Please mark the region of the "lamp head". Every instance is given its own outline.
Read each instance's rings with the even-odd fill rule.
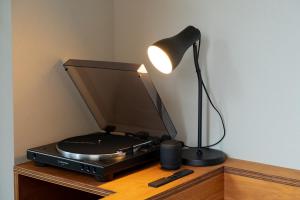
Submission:
[[[177,66],[180,62],[183,56],[187,49],[201,38],[201,34],[199,30],[193,26],[189,26],[176,35],[172,37],[160,40],[156,42],[148,48],[148,56],[150,60],[154,67],[164,74],[168,74],[172,72]]]

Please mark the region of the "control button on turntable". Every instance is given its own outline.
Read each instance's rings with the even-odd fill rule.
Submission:
[[[85,166],[85,170],[86,172],[90,172],[90,167],[89,166]]]
[[[82,163],[80,166],[80,170],[83,171],[84,171],[84,165]]]

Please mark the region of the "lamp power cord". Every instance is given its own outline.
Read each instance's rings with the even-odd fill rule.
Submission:
[[[226,129],[224,119],[222,116],[221,112],[217,109],[212,100],[209,94],[206,86],[202,78],[201,73],[201,68],[199,67],[201,79],[201,85],[202,85],[208,100],[211,105],[218,115],[221,121],[223,130],[223,134],[221,138],[216,142],[212,144],[204,146],[200,146],[203,148],[207,148],[215,146],[224,140],[224,139],[226,135]],[[195,59],[196,64],[199,66],[199,61],[200,49],[201,39],[199,39],[199,42],[197,46],[197,44],[193,44],[195,45],[194,47],[197,51],[197,59]]]

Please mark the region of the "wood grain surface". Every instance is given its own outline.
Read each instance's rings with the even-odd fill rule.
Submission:
[[[175,198],[173,197],[178,195],[176,194],[181,194],[182,198],[185,197],[189,196],[191,198],[195,197],[190,195],[194,195],[197,193],[186,192],[186,191],[199,189],[203,188],[206,191],[206,190],[208,191],[201,194],[197,196],[203,198],[205,197],[208,198],[210,193],[213,197],[215,192],[219,193],[219,188],[222,188],[222,197],[223,195],[223,190],[224,186],[223,182],[223,168],[219,168],[204,175],[196,178],[190,181],[176,186],[172,188],[154,196],[153,196],[147,199],[150,200],[154,200],[165,199],[169,197]],[[208,189],[208,185],[214,187],[215,187],[215,189],[211,188],[210,190],[207,190]],[[220,177],[220,178],[215,180],[215,176],[216,177]],[[213,179],[214,179],[214,181],[209,181]],[[212,184],[217,184],[215,185]]]
[[[231,200],[273,199],[275,200],[284,199],[288,200],[293,199],[300,199],[300,171],[257,163],[233,159],[227,159],[226,162],[220,165],[207,167],[199,167],[183,166],[182,169],[193,169],[194,173],[165,185],[158,188],[149,187],[148,183],[163,177],[170,176],[174,171],[161,170],[159,163],[145,166],[118,176],[112,181],[103,183],[95,181],[94,177],[53,167],[37,167],[31,162],[18,165],[14,168],[16,177],[20,175],[67,187],[97,195],[102,196],[107,200],[130,200],[149,199],[153,200],[158,199],[201,199],[220,199],[224,190],[223,198]],[[15,177],[16,190],[18,190],[18,179]],[[258,198],[258,193],[262,198]]]
[[[224,173],[224,199],[227,200],[296,200],[300,199],[300,188],[283,184],[256,179],[232,174]]]
[[[229,159],[224,163],[224,167],[225,173],[233,173],[237,175],[251,177],[257,179],[261,179],[263,180],[275,182],[283,184],[292,185],[299,187],[300,187],[300,171],[298,170],[280,167],[265,164],[247,161],[234,159]]]
[[[172,175],[175,171],[170,171],[162,170],[159,164],[153,166],[121,178],[101,185],[103,189],[114,191],[115,193],[104,198],[108,200],[131,199],[137,200],[142,199],[147,199],[151,197],[158,199],[164,199],[159,197],[155,197],[156,195],[161,194],[167,193],[166,197],[181,191],[180,187],[185,188],[185,184],[189,184],[191,182],[199,180],[198,183],[204,181],[209,178],[213,177],[218,174],[223,174],[223,169],[222,165],[215,166],[209,167],[197,167],[183,166],[182,169],[190,169],[194,170],[194,173],[165,185],[158,188],[153,188],[148,186],[148,182],[149,183],[158,179]],[[208,177],[203,179],[201,181],[201,177]]]
[[[224,198],[224,176],[223,174],[219,174],[219,175],[212,177],[209,179],[199,183],[184,190],[176,193],[164,199],[169,200],[223,200]]]
[[[79,173],[61,169],[59,168],[49,166],[45,167],[41,167],[35,166],[33,162],[30,161],[16,166],[14,170],[16,175],[21,175],[29,177],[47,182],[52,183],[71,188],[94,194],[101,196],[106,196],[115,192],[108,190],[106,190],[100,187],[103,183],[97,182],[93,176],[90,176]]]

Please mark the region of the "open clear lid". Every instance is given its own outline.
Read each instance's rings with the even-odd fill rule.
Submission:
[[[131,133],[146,132],[153,136],[170,135],[173,139],[177,133],[164,105],[147,73],[138,73],[140,65],[136,64],[113,62],[77,60],[68,60],[64,65],[68,73],[90,110],[101,129],[104,130],[113,129],[114,132]]]

